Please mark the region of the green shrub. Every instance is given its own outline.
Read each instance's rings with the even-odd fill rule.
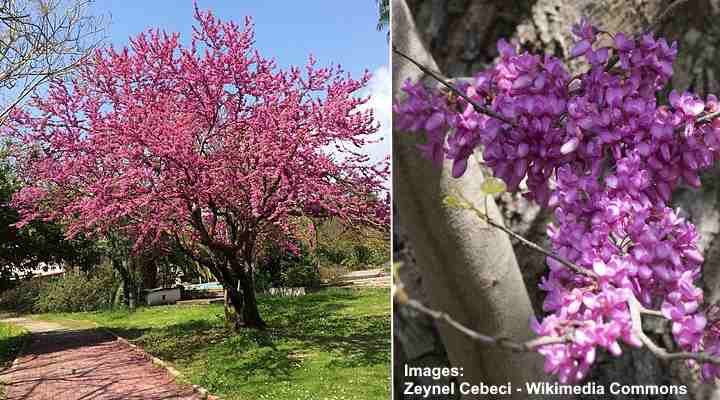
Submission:
[[[321,265],[341,265],[352,270],[363,269],[384,264],[390,260],[389,247],[386,242],[375,240],[366,240],[362,241],[345,239],[338,239],[330,242],[321,244],[318,250],[318,255]]]
[[[315,257],[305,245],[299,244],[298,247],[300,251],[296,254],[285,249],[276,247],[269,250],[265,258],[259,263],[254,275],[255,286],[257,291],[261,292],[273,287],[314,287],[318,286],[320,282],[320,278]]]
[[[317,268],[313,265],[296,264],[291,266],[283,271],[281,274],[282,280],[282,286],[287,287],[317,287],[320,282],[320,277]]]
[[[71,271],[66,272],[63,276],[50,281],[40,292],[34,307],[34,311],[43,313],[48,312],[67,312],[90,311],[112,308],[114,297],[119,281],[109,265],[99,267],[91,273]]]
[[[43,288],[47,285],[47,281],[40,279],[33,279],[29,280],[21,280],[16,282],[13,287],[0,293],[0,310],[9,312],[26,313],[32,312],[36,301]]]
[[[260,293],[266,291],[270,288],[278,285],[280,282],[273,279],[273,277],[270,271],[265,269],[255,270],[254,276],[254,280],[256,291]]]

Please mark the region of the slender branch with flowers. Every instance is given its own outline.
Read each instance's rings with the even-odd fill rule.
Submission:
[[[582,74],[572,77],[558,57],[521,52],[504,40],[498,41],[499,61],[491,69],[478,73],[472,82],[457,83],[450,89],[455,95],[408,81],[402,89],[407,96],[394,105],[396,129],[420,135],[420,150],[439,165],[444,159],[452,159],[452,176],[463,176],[469,158],[476,149],[481,149],[485,165],[512,190],[527,186],[524,196],[554,210],[554,223],[547,227],[552,249],[546,253],[549,272],[539,285],[547,294],[542,308],[550,314],[530,325],[539,336],[558,340],[524,349],[537,351],[546,357],[545,369],[564,383],[582,380],[593,365],[598,346],[617,356],[622,353],[621,342],[636,347],[645,347],[662,359],[683,359],[702,364],[703,379],[720,377],[720,335],[713,319],[709,323],[701,289],[696,284],[704,260],[697,248],[698,234],[694,225],[670,209],[672,190],[681,185],[700,187],[699,173],[720,157],[720,107],[714,94],[702,99],[691,93],[670,92],[668,104],[659,104],[656,94],[670,82],[678,46],[650,33],[634,37],[617,32],[608,46],[598,44],[599,30],[584,19],[572,29],[576,39],[570,57],[585,59],[587,66]],[[640,319],[642,313],[669,319],[680,352],[671,353],[652,342],[643,331]],[[446,313],[424,312],[431,317],[451,324]]]

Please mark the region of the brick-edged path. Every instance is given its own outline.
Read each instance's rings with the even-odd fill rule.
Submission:
[[[22,325],[32,332],[32,340],[12,366],[0,374],[0,379],[6,386],[7,400],[168,400],[200,400],[190,387],[178,385],[167,371],[154,365],[138,351],[117,340],[110,334],[100,330],[69,330],[57,324],[18,318],[0,321]]]

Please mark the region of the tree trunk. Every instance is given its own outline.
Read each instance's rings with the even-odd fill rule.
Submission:
[[[225,322],[226,327],[236,330],[239,330],[244,323],[240,317],[245,306],[242,294],[238,291],[238,281],[234,274],[227,268],[227,263],[236,263],[230,259],[234,255],[221,255],[216,258],[221,261],[216,262],[209,260],[204,260],[203,264],[208,268],[213,276],[223,285],[224,291],[224,300]]]
[[[133,278],[128,267],[126,267],[126,261],[115,259],[113,259],[112,262],[114,268],[120,273],[122,281],[123,286],[123,301],[125,305],[132,310],[136,308],[136,286]]]
[[[223,265],[207,265],[210,270],[223,285],[227,295],[234,310],[234,315],[243,315],[242,320],[228,321],[234,323],[236,329],[242,326],[259,329],[264,329],[266,326],[260,315],[257,304],[251,266],[247,265],[247,272],[243,265],[235,254],[223,254],[223,258],[226,259],[230,269]],[[231,314],[226,311],[226,317]],[[238,283],[241,290],[238,290]]]
[[[123,278],[123,302],[126,307],[130,307],[130,285],[129,285],[127,280]]]
[[[409,136],[395,131],[393,143],[393,177],[395,198],[399,208],[399,220],[417,253],[417,262],[430,306],[447,312],[466,325],[482,333],[524,341],[533,336],[529,324],[532,308],[509,240],[506,234],[487,225],[469,210],[443,208],[442,199],[446,194],[459,193],[482,209],[487,201],[489,215],[498,221],[502,219],[493,200],[485,198],[480,189],[482,174],[477,163],[471,162],[463,179],[452,179],[448,163],[441,170],[420,155]],[[530,353],[519,354],[500,349],[481,346],[447,325],[441,324],[438,328],[452,365],[465,368],[462,380],[473,383],[502,384],[509,382],[517,384],[545,379],[542,369],[542,359],[538,354]],[[432,70],[439,70],[420,38],[405,0],[393,1],[392,15],[393,44]],[[396,97],[400,94],[399,89],[407,78],[416,80],[424,77],[417,68],[395,56],[393,64],[393,90]],[[510,398],[527,398],[526,394],[513,393]]]
[[[244,301],[244,305],[242,309],[242,313],[245,326],[259,329],[263,329],[267,326],[260,315],[257,304],[253,279],[252,274],[252,267],[249,263],[244,270],[238,271],[239,281]]]
[[[237,291],[237,286],[234,286],[234,282],[225,286],[224,297],[225,321],[226,327],[237,330],[243,325],[243,321],[240,316],[244,307],[242,294]]]
[[[148,289],[153,289],[159,286],[158,273],[158,268],[156,260],[154,257],[149,257],[145,259],[137,260],[141,263],[142,269],[142,280],[143,288]],[[163,287],[166,282],[162,282]]]

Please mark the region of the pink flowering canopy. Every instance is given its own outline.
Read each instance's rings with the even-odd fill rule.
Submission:
[[[179,34],[150,30],[130,40],[129,47],[98,50],[70,82],[54,81],[44,95],[34,97],[29,108],[16,110],[7,131],[22,148],[18,165],[28,185],[14,197],[14,205],[21,211],[24,223],[37,218],[60,219],[68,223],[70,237],[80,232],[104,233],[117,228],[131,231],[139,246],[155,243],[163,234],[198,241],[211,248],[243,252],[247,243],[280,238],[290,233],[290,219],[300,215],[333,216],[355,223],[385,229],[389,226],[388,161],[372,164],[361,148],[372,141],[377,128],[372,111],[363,106],[369,98],[357,96],[371,78],[368,73],[356,80],[337,67],[320,69],[312,57],[304,68],[279,69],[273,60],[265,58],[253,46],[253,25],[247,18],[243,28],[233,22],[224,22],[196,8],[194,33],[188,47],[180,43]]]
[[[550,315],[531,323],[533,330],[543,336],[570,338],[566,342],[538,347],[538,351],[546,357],[545,372],[557,374],[562,383],[584,379],[594,362],[598,346],[617,356],[622,353],[621,342],[634,346],[643,345],[633,330],[629,303],[634,297],[647,309],[654,310],[672,322],[673,338],[682,350],[720,356],[720,324],[716,318],[707,318],[702,289],[695,285],[704,259],[697,248],[698,234],[693,224],[680,217],[669,206],[673,189],[682,184],[699,187],[699,171],[709,167],[720,157],[720,120],[714,118],[720,108],[716,97],[710,94],[705,101],[690,93],[670,92],[668,105],[658,103],[655,94],[669,83],[677,46],[647,34],[635,39],[618,32],[607,47],[599,44],[597,29],[584,20],[572,30],[576,38],[570,57],[583,57],[587,64],[586,71],[572,78],[559,58],[521,53],[502,39],[497,45],[501,56],[497,64],[460,88],[476,102],[501,116],[497,118],[479,112],[464,99],[448,101],[448,96],[408,82],[404,88],[408,98],[394,105],[396,127],[425,137],[421,150],[434,161],[453,160],[452,175],[459,178],[465,171],[469,155],[481,148],[485,164],[514,191],[524,181],[527,187],[526,196],[554,210],[555,220],[547,229],[554,253],[592,273],[579,273],[548,257],[549,273],[539,286],[548,293],[542,307]],[[701,372],[706,379],[720,376],[720,366],[704,363]]]

